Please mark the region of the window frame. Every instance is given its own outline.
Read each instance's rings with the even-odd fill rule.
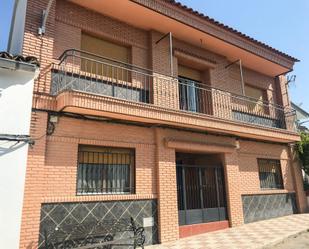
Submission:
[[[179,75],[178,78],[179,95],[180,109],[183,110],[194,112],[198,112],[198,108],[199,104],[198,95],[197,88],[198,90],[198,84],[201,84],[201,82],[188,78]],[[183,104],[186,103],[185,108],[181,109],[181,105],[185,105]],[[183,99],[185,100],[183,103]]]
[[[269,106],[268,108],[269,102],[269,98],[268,94],[267,89],[263,88],[247,83],[245,83],[244,88],[246,98],[247,98],[251,101],[255,101],[253,102],[249,102],[249,107],[250,111],[254,111],[257,115],[269,115]],[[261,93],[261,98],[263,99],[259,99],[252,96],[247,95],[248,93],[248,87],[250,90],[250,88],[254,90],[255,91],[260,91]]]
[[[127,195],[136,194],[136,149],[134,148],[118,147],[109,146],[91,145],[83,144],[79,144],[78,146],[77,157],[77,162],[76,183],[76,194],[77,196],[98,195]],[[80,179],[79,174],[80,158],[80,154],[81,152],[104,153],[111,153],[109,152],[95,151],[96,147],[102,150],[127,150],[130,157],[131,164],[129,166],[129,176],[128,174],[129,182],[129,191],[125,191],[119,192],[115,191],[107,192],[102,191],[100,192],[91,192],[81,191],[79,187],[79,183]],[[82,151],[83,146],[84,147],[91,148],[95,149],[92,151],[86,151],[88,150]],[[101,182],[101,186],[103,186],[103,182],[104,180],[102,177]],[[114,164],[99,164],[102,165],[112,165]],[[118,165],[120,164],[115,163],[114,165]]]
[[[84,48],[88,46],[84,43],[86,38],[87,39],[92,39],[103,43],[100,45],[105,45],[114,46],[114,49],[118,50],[118,49],[122,50],[126,50],[126,57],[124,61],[123,58],[116,58],[112,56],[104,54],[98,53],[98,56],[100,56],[125,64],[130,64],[132,60],[132,46],[122,42],[112,39],[98,35],[86,32],[87,31],[82,31],[81,34],[80,44],[81,46],[81,50],[92,53],[93,54],[97,54],[98,51],[87,51],[89,50]],[[103,48],[99,49],[102,50],[102,49]]]
[[[260,158],[257,158],[258,171],[259,175],[260,189],[263,190],[284,190],[285,186],[284,185],[282,170],[281,161],[280,159]],[[275,164],[275,174],[274,178],[275,182],[275,186],[263,186],[263,184],[265,184],[265,179],[262,179],[261,172],[262,174],[261,168],[264,166],[271,168],[273,164],[274,166]],[[268,173],[272,173],[270,172],[265,172]],[[262,163],[264,163],[264,164],[263,166]],[[268,164],[269,165],[265,165],[265,164]],[[278,183],[276,181],[277,179]]]

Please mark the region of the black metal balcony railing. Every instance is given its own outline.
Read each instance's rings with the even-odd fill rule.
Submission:
[[[223,119],[282,129],[294,130],[294,121],[295,111],[292,109],[254,99],[244,96],[235,94],[197,82],[183,78],[178,78],[165,75],[146,69],[86,52],[72,49],[64,52],[59,59],[59,64],[53,66],[52,73],[52,81],[51,94],[56,95],[65,90],[71,90],[99,95],[109,96],[115,98],[152,105],[158,106],[162,108],[207,115]]]

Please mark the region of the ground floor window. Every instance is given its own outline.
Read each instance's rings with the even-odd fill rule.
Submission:
[[[78,155],[77,194],[125,194],[134,192],[134,175],[135,153],[133,149],[120,148],[104,147],[90,146],[80,145]]]
[[[259,173],[260,185],[261,189],[283,189],[283,181],[282,177],[280,160],[266,159],[258,159]]]

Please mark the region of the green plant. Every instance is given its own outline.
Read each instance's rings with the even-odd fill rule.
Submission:
[[[302,132],[300,135],[301,136],[301,140],[297,145],[297,149],[299,158],[302,164],[302,167],[306,174],[309,175],[309,133]]]

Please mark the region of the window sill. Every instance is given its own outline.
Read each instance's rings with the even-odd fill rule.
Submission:
[[[77,202],[98,201],[117,201],[136,200],[140,200],[145,199],[143,200],[151,199],[155,199],[157,198],[157,194],[101,194],[97,195],[97,194],[93,195],[92,193],[91,195],[87,194],[89,195],[84,195],[58,196],[54,196],[46,197],[42,199],[42,203],[46,203],[65,202]]]
[[[258,189],[254,191],[253,190],[251,191],[245,191],[240,194],[243,195],[261,195],[276,194],[280,194],[295,193],[295,191],[291,189],[263,189],[265,190],[261,189]]]
[[[283,188],[260,188],[260,191],[282,191],[286,189]]]
[[[96,195],[102,196],[119,195],[133,195],[136,193],[126,192],[108,192],[104,193],[100,192],[88,193],[79,193],[79,192],[75,194],[78,196],[98,196]]]

